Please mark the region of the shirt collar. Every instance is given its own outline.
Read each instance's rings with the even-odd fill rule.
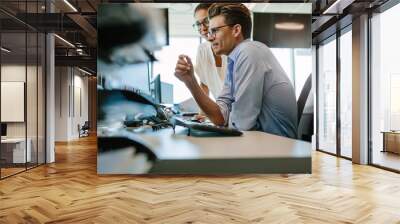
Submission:
[[[233,62],[236,60],[238,53],[239,55],[240,49],[241,47],[239,46],[246,42],[248,42],[251,40],[249,39],[250,38],[246,39],[239,43],[232,51],[228,56],[228,59],[231,59],[229,60]]]

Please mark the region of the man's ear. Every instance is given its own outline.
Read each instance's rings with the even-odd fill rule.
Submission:
[[[242,36],[242,28],[240,24],[235,24],[233,27],[233,33],[234,37],[238,38],[238,36],[239,38],[241,34]]]

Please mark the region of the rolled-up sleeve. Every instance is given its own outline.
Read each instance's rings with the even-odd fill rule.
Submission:
[[[230,86],[227,82],[225,77],[225,82],[222,90],[221,90],[220,94],[216,100],[216,102],[220,109],[222,115],[224,119],[224,126],[228,126],[229,118],[229,116],[231,109],[232,102],[233,100],[230,95]]]

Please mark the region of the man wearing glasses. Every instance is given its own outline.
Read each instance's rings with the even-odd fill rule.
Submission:
[[[215,3],[209,9],[209,27],[208,40],[212,43],[212,47],[215,54],[223,54],[228,56],[227,71],[223,88],[215,103],[210,99],[201,89],[194,76],[193,66],[190,58],[184,55],[179,56],[175,71],[175,76],[185,83],[200,107],[207,115],[213,123],[219,126],[227,126],[244,130],[257,130],[293,138],[297,138],[297,107],[294,89],[283,69],[267,46],[259,42],[249,40],[251,32],[252,23],[249,10],[243,4],[223,3]]]

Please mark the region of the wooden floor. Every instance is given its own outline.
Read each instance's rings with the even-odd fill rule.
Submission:
[[[1,168],[1,176],[2,178],[18,173],[26,170],[25,166],[24,168]]]
[[[393,169],[398,170],[400,170],[400,155],[398,154],[393,153],[389,152],[383,152],[376,150],[378,151],[374,151],[373,158],[373,163],[379,165]]]
[[[400,175],[373,167],[354,165],[349,161],[318,152],[313,152],[313,175],[253,175],[219,176],[100,176],[96,175],[96,143],[94,137],[67,144],[57,144],[56,163],[34,169],[0,181],[0,223],[174,223],[324,223],[400,223]]]

